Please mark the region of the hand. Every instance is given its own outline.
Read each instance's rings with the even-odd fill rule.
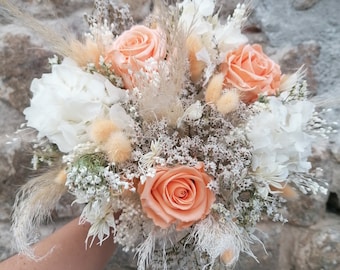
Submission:
[[[89,223],[79,225],[79,218],[77,218],[64,226],[48,237],[39,242],[33,247],[35,254],[39,257],[44,257],[40,260],[36,261],[22,254],[18,254],[0,263],[0,270],[28,270],[26,269],[35,270],[61,270],[73,270],[77,269],[88,270],[98,270],[103,269],[112,255],[116,247],[112,237],[104,241],[102,246],[96,245],[95,243],[90,247],[85,247],[85,241],[90,225]]]

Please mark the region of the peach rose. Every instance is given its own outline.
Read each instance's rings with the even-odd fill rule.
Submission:
[[[146,60],[152,58],[158,61],[164,59],[166,55],[166,43],[165,34],[158,28],[152,29],[142,25],[137,25],[124,32],[114,41],[108,53],[105,58],[105,62],[112,64],[111,68],[117,75],[121,76],[127,89],[131,89],[134,85],[133,72],[139,71],[139,70],[144,68]]]
[[[183,166],[179,166],[172,168],[161,167],[157,169],[155,177],[147,179],[144,185],[139,185],[138,191],[140,195],[142,207],[148,217],[152,219],[154,223],[162,228],[166,228],[175,222],[177,230],[181,230],[190,226],[194,223],[204,218],[209,214],[211,206],[215,199],[214,193],[206,185],[212,180],[204,171],[203,163],[199,163],[196,167]]]
[[[240,98],[246,103],[251,103],[257,100],[260,94],[267,95],[275,95],[280,85],[281,75],[280,66],[263,53],[262,47],[258,44],[251,45],[243,45],[227,54],[225,62],[221,65],[222,70],[225,74],[225,83],[230,84],[240,90]]]

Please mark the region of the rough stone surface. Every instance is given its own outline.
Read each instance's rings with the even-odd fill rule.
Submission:
[[[262,44],[265,51],[279,63],[283,72],[293,72],[304,64],[311,94],[321,101],[328,100],[327,105],[338,105],[332,110],[324,114],[334,128],[339,115],[340,67],[340,24],[338,12],[340,8],[339,0],[320,1],[316,0],[257,0],[252,2],[253,9],[243,29],[250,41]],[[265,244],[266,252],[260,244],[255,244],[253,250],[260,264],[244,254],[234,269],[292,269],[299,270],[340,269],[340,259],[339,255],[340,245],[340,135],[331,135],[329,144],[319,141],[315,146],[312,162],[315,167],[319,166],[324,169],[324,180],[330,189],[328,195],[301,196],[298,201],[287,203],[289,223],[285,225],[264,221],[259,225],[258,237]],[[10,226],[10,214],[17,187],[25,182],[32,174],[30,167],[30,153],[26,141],[31,140],[33,134],[26,134],[23,138],[13,134],[24,120],[22,111],[29,103],[30,94],[29,87],[32,80],[48,70],[47,57],[54,55],[53,51],[45,41],[32,31],[4,16],[0,8],[0,167],[0,261],[8,257],[13,253],[9,244],[11,239]],[[15,0],[14,3],[54,30],[65,33],[65,29],[79,36],[87,26],[83,19],[83,14],[91,12],[93,0],[53,0],[49,1],[31,0]],[[52,215],[55,222],[41,228],[42,236],[47,235],[81,212],[79,208],[68,206],[73,197],[66,195],[59,203]],[[133,254],[126,254],[119,249],[105,269],[136,269],[136,263],[133,259]],[[127,0],[131,7],[136,21],[140,21],[147,15],[153,4],[151,0]],[[221,13],[226,19],[239,1],[230,1],[216,0],[221,6]],[[18,139],[8,145],[9,137]]]
[[[310,40],[299,44],[296,46],[289,48],[285,48],[288,50],[282,50],[283,55],[280,59],[279,62],[282,72],[287,73],[292,73],[298,68],[303,66],[305,70],[306,74],[306,78],[309,86],[309,90],[311,95],[316,95],[318,87],[318,83],[315,77],[315,73],[314,68],[317,63],[318,59],[320,55],[321,46],[314,40]]]
[[[36,45],[31,42],[30,36],[24,34],[22,35],[15,35],[7,34],[2,37],[3,46],[0,54],[0,58],[3,59],[2,64],[0,67],[0,74],[4,74],[2,81],[3,86],[0,90],[0,98],[6,101],[15,109],[21,111],[29,105],[29,86],[33,78],[40,76],[44,72],[48,72],[48,57],[53,56],[44,50],[41,50],[41,45]]]
[[[329,215],[327,219],[320,221],[317,225],[313,226],[308,230],[301,231],[294,243],[295,263],[297,270],[318,269],[331,270],[340,268],[339,254],[340,246],[340,221],[338,216],[333,215]]]
[[[293,7],[298,10],[305,10],[310,8],[318,2],[320,1],[318,0],[294,0],[293,3]]]
[[[152,8],[152,4],[153,4],[151,0],[141,0],[137,1],[133,0],[124,0],[126,1],[122,1],[126,3],[130,6],[131,13],[133,16],[135,21],[141,21],[147,17],[150,12],[150,11]]]
[[[290,224],[307,227],[313,225],[319,221],[320,219],[324,217],[326,208],[327,196],[317,194],[319,195],[300,195],[298,200],[296,201],[287,202],[287,208],[288,210],[285,216],[286,216]]]
[[[0,212],[3,212],[5,208],[8,213],[10,213],[10,206],[8,209],[8,204],[12,202],[11,198],[15,192],[18,185],[22,184],[22,177],[27,171],[31,157],[25,143],[20,140],[14,133],[20,126],[24,119],[21,113],[10,105],[10,103],[0,99],[0,151],[0,197],[3,193],[5,201],[1,199]],[[2,214],[0,219],[4,217]]]

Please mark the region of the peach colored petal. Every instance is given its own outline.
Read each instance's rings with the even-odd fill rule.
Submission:
[[[245,102],[248,103],[254,102],[260,94],[273,95],[275,94],[279,87],[281,78],[281,74],[280,67],[266,55],[263,52],[262,47],[258,44],[251,45],[243,45],[227,54],[225,61],[221,66],[221,71],[225,73],[225,83],[233,86],[239,90],[241,99]]]
[[[105,58],[105,62],[111,64],[111,68],[117,75],[121,76],[127,89],[133,88],[134,84],[133,72],[138,71],[145,68],[145,61],[151,58],[158,60],[164,59],[166,54],[166,41],[163,32],[159,29],[152,29],[142,25],[136,25],[129,30],[122,33],[113,43],[111,47],[106,54]]]
[[[174,223],[174,218],[166,214],[163,209],[154,198],[151,191],[153,179],[152,180],[151,178],[146,181],[145,185],[139,188],[139,191],[141,195],[140,197],[142,206],[146,213],[149,218],[153,219],[154,223],[159,226],[163,228],[165,228],[169,226],[173,221]]]
[[[198,163],[196,167],[183,166],[179,166],[172,168],[158,168],[155,177],[148,179],[143,187],[139,186],[138,191],[141,195],[140,197],[143,209],[148,217],[152,219],[156,225],[165,228],[169,226],[173,223],[176,223],[177,229],[182,229],[192,225],[209,214],[211,206],[215,199],[213,192],[207,188],[207,184],[212,180],[204,171],[204,163]]]

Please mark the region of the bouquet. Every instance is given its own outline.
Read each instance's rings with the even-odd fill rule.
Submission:
[[[282,212],[285,201],[297,199],[300,194],[316,193],[325,189],[315,181],[317,175],[308,159],[311,154],[312,143],[317,134],[324,134],[323,123],[312,102],[307,99],[308,93],[302,68],[291,74],[282,74],[280,66],[267,56],[260,44],[251,44],[241,31],[250,9],[244,4],[239,4],[232,15],[223,21],[213,0],[185,0],[175,5],[161,5],[141,24],[134,23],[127,6],[104,0],[96,0],[94,13],[85,16],[90,28],[81,41],[74,38],[49,38],[59,56],[50,59],[51,72],[33,80],[31,87],[32,97],[30,106],[24,111],[27,127],[37,130],[37,139],[34,145],[33,168],[46,164],[50,166],[46,173],[29,181],[18,193],[13,219],[13,230],[19,250],[34,256],[29,247],[37,238],[33,231],[49,214],[64,193],[68,192],[74,195],[74,203],[83,206],[79,223],[91,223],[85,246],[111,241],[119,243],[125,251],[136,252],[138,268],[166,269],[173,266],[183,269],[212,269],[221,264],[227,267],[235,265],[242,252],[256,259],[250,246],[259,240],[255,235],[257,223],[264,217],[283,223],[287,221]]]

